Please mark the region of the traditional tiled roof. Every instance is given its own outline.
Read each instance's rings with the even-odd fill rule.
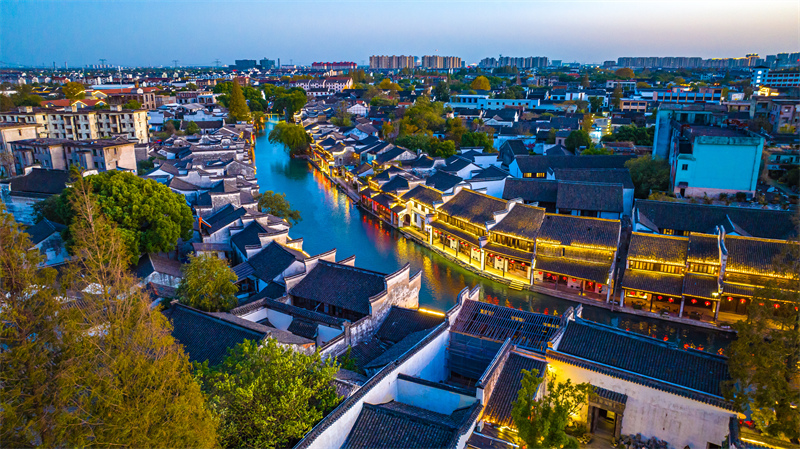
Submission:
[[[179,261],[166,258],[155,254],[146,253],[141,256],[134,270],[138,277],[145,278],[155,272],[161,273],[180,278],[182,275],[181,269],[182,265]]]
[[[301,336],[310,339],[316,339],[318,331],[318,326],[316,323],[297,318],[294,318],[288,327],[287,331],[293,334]]]
[[[787,266],[792,256],[798,254],[797,243],[781,240],[774,240],[746,237],[733,236],[727,235],[725,239],[725,244],[728,251],[728,256],[726,268],[726,273],[741,273],[761,275],[773,275],[786,276],[792,273],[781,273],[781,268]],[[795,250],[791,249],[794,244]]]
[[[429,332],[429,329],[423,329],[409,334],[396,343],[389,345],[386,350],[369,361],[363,364],[363,369],[370,370],[379,369],[396,360],[403,354],[408,351],[420,341],[426,337]]]
[[[472,176],[469,180],[472,181],[482,181],[497,180],[507,178],[511,176],[508,172],[492,165],[490,165]]]
[[[403,173],[407,173],[402,169],[392,165],[390,167],[374,176],[373,179],[375,181],[388,181],[394,176]]]
[[[440,169],[443,171],[454,173],[459,171],[469,166],[473,163],[468,159],[463,158],[459,156],[452,156],[446,160],[446,165]]]
[[[381,404],[364,404],[362,410],[341,449],[377,448],[390,449],[415,448],[442,448],[451,447],[459,437],[459,430],[464,422],[474,415],[473,411],[480,406],[477,402],[471,406],[455,410],[450,416],[394,401]]]
[[[632,234],[628,252],[628,259],[633,260],[666,263],[678,265],[685,265],[689,243],[688,237],[664,236],[660,235],[634,232]]]
[[[440,221],[436,220],[436,221],[431,222],[430,226],[439,231],[458,238],[475,246],[480,246],[479,238],[475,235],[456,227]]]
[[[625,394],[602,388],[601,387],[593,386],[593,390],[592,394],[598,397],[610,400],[611,401],[619,403],[623,405],[627,403],[628,396]]]
[[[714,235],[692,233],[689,237],[689,243],[687,251],[687,260],[691,262],[720,265],[720,252],[719,248],[718,237]]]
[[[635,291],[643,291],[677,297],[682,295],[684,279],[684,275],[631,269],[627,269],[624,273],[621,283],[623,288]]]
[[[268,335],[268,328],[264,327],[263,331],[257,331],[250,328],[241,326],[180,304],[176,303],[164,312],[173,324],[172,336],[183,345],[191,361],[202,362],[208,360],[210,365],[218,364],[227,354],[228,349],[246,340],[261,341]]]
[[[511,178],[506,179],[502,198],[507,200],[519,198],[528,203],[536,202],[539,203],[555,203],[557,199],[558,185],[557,181],[553,180],[547,180],[543,178]]]
[[[537,370],[539,377],[543,377],[547,365],[545,361],[523,356],[515,352],[511,352],[499,377],[496,382],[483,413],[484,419],[496,425],[501,426],[514,427],[511,415],[512,404],[517,400],[523,376],[522,369],[530,371]]]
[[[548,351],[548,358],[552,355],[564,354],[590,362],[580,366],[627,380],[722,407],[729,407],[722,397],[722,383],[731,379],[727,365],[727,358],[699,351],[678,349],[674,344],[634,333],[580,319],[568,323],[565,331],[556,351]]]
[[[383,192],[390,192],[395,193],[399,191],[405,191],[409,190],[409,185],[408,181],[404,176],[396,175],[387,182],[380,186]]]
[[[754,237],[777,239],[785,239],[796,235],[796,229],[792,222],[793,212],[787,211],[771,210],[729,206],[643,200],[636,200],[635,207],[638,213],[645,216],[661,230],[666,229],[688,232],[713,233],[716,226],[722,225],[728,234],[734,229],[733,223]]]
[[[537,255],[535,270],[548,272],[591,281],[603,284],[608,284],[609,275],[612,263],[592,262],[561,257],[553,257]]]
[[[253,269],[253,275],[264,281],[271,281],[279,275],[296,261],[303,261],[307,256],[301,252],[285,246],[273,241],[253,256],[247,262]]]
[[[69,171],[63,170],[54,170],[33,168],[29,174],[18,176],[1,182],[10,185],[10,190],[12,195],[20,195],[47,196],[61,193],[64,189],[70,180],[70,176]]]
[[[515,204],[511,210],[501,221],[491,228],[491,232],[504,234],[533,241],[535,240],[545,216],[545,209],[538,207],[530,206],[522,204]]]
[[[242,230],[231,236],[230,243],[238,249],[242,254],[246,254],[246,246],[260,246],[261,242],[259,238],[259,234],[264,234],[268,233],[268,230],[264,228],[261,224],[254,220],[254,221],[245,226]]]
[[[619,168],[623,168],[626,161],[636,157],[634,156],[606,155],[587,157],[565,156],[527,156],[521,155],[516,157],[519,168],[522,173],[547,173],[549,169],[582,169],[591,168],[596,169]]]
[[[448,215],[480,226],[489,221],[494,219],[493,212],[497,212],[505,210],[506,206],[506,202],[496,198],[467,189],[462,189],[459,193],[441,206],[438,211]]]
[[[598,248],[612,251],[617,249],[621,225],[619,221],[566,215],[546,214],[537,240],[548,243],[569,246],[576,246]]]
[[[634,189],[634,185],[631,178],[629,170],[625,168],[614,168],[598,169],[592,168],[572,169],[558,168],[554,170],[555,179],[567,181],[599,183],[614,184],[622,184],[625,189]]]
[[[547,347],[547,342],[553,334],[561,325],[562,321],[560,317],[528,312],[491,304],[474,301],[466,299],[453,326],[452,330],[477,337],[489,339],[498,342],[503,342],[510,337],[512,344],[537,351],[542,351]]]
[[[382,323],[375,335],[380,339],[391,342],[396,343],[412,333],[422,330],[430,329],[440,324],[444,321],[444,317],[411,309],[407,309],[393,306]]]
[[[233,223],[248,212],[244,207],[235,207],[231,204],[229,204],[224,207],[212,215],[203,219],[204,223],[209,223],[210,227],[201,226],[201,230],[207,230],[210,235]]]
[[[244,316],[257,310],[263,308],[277,311],[305,321],[321,324],[331,327],[341,328],[346,320],[338,318],[322,313],[309,310],[289,304],[284,303],[265,296],[235,308],[230,311],[231,314],[237,316]]]
[[[423,185],[419,185],[402,195],[402,199],[406,201],[413,200],[432,208],[434,202],[442,202],[442,193],[435,189]]]
[[[385,274],[375,272],[345,265],[320,260],[308,274],[296,285],[291,289],[290,294],[293,296],[311,300],[367,315],[371,312],[370,298],[386,290]]]
[[[559,209],[568,210],[585,210],[622,213],[624,209],[623,204],[623,199],[622,184],[612,184],[564,181],[559,180],[557,194],[556,205]]]
[[[442,171],[438,171],[425,180],[425,185],[436,189],[442,192],[448,191],[464,180],[458,176]]]
[[[51,221],[45,218],[43,218],[39,223],[24,230],[29,236],[32,245],[36,245],[57,232],[60,232],[66,228],[66,226]]]
[[[714,275],[707,275],[688,273],[684,275],[683,290],[683,294],[687,296],[693,296],[710,299],[714,299],[714,293],[718,293],[718,278]]]

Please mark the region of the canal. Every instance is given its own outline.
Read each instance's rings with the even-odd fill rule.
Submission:
[[[292,228],[290,235],[294,238],[303,237],[303,249],[312,256],[336,248],[338,261],[355,254],[357,266],[381,272],[393,272],[407,263],[411,264],[412,272],[423,270],[422,289],[420,293],[420,306],[445,311],[454,304],[457,293],[466,286],[473,287],[480,284],[482,297],[498,298],[501,305],[508,300],[512,307],[550,314],[562,314],[567,308],[579,304],[573,302],[529,291],[518,291],[481,277],[443,258],[436,253],[404,238],[401,234],[355,206],[346,195],[331,185],[331,181],[312,167],[306,160],[291,160],[283,146],[271,144],[266,136],[274,124],[268,123],[265,134],[257,138],[255,153],[258,183],[262,192],[269,190],[285,194],[292,207],[300,211],[302,221]],[[660,320],[613,312],[606,309],[584,305],[583,318],[673,342],[679,345],[714,352],[724,352],[731,339],[730,334]]]

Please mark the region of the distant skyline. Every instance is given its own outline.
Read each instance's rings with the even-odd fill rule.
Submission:
[[[225,66],[237,59],[281,58],[281,62],[307,65],[319,61],[353,61],[362,66],[374,54],[459,56],[469,65],[486,57],[509,56],[542,56],[567,62],[598,63],[624,56],[690,56],[708,58],[744,57],[746,53],[771,54],[800,51],[800,1],[589,1],[515,1],[509,2],[441,1],[243,1],[135,0],[105,1],[65,0],[0,0],[0,69],[20,65],[35,66],[82,67],[106,59],[106,64],[128,66],[172,66],[175,59],[180,66],[197,65],[213,66],[216,58]]]

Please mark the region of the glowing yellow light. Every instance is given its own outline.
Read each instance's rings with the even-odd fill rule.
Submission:
[[[422,308],[419,308],[418,311],[423,313],[439,316],[445,317],[445,313],[439,311]]]

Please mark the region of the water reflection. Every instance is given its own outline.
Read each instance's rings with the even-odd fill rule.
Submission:
[[[450,262],[440,255],[404,238],[402,234],[357,208],[345,194],[333,187],[330,180],[302,160],[291,160],[281,146],[270,144],[265,136],[257,138],[256,157],[258,180],[262,191],[270,190],[285,193],[288,201],[301,213],[302,221],[292,229],[291,236],[304,238],[304,250],[314,255],[337,247],[337,260],[356,254],[356,264],[361,267],[383,272],[394,272],[408,262],[413,272],[423,270],[422,289],[420,293],[420,306],[447,311],[452,306],[459,291],[466,286],[481,285],[481,299],[521,309],[553,315],[560,315],[569,307],[577,303],[528,291],[517,291],[478,276],[456,264]],[[654,319],[610,312],[606,309],[584,305],[583,316],[587,319],[625,329],[680,345],[715,352],[727,346],[730,340],[729,335]]]

